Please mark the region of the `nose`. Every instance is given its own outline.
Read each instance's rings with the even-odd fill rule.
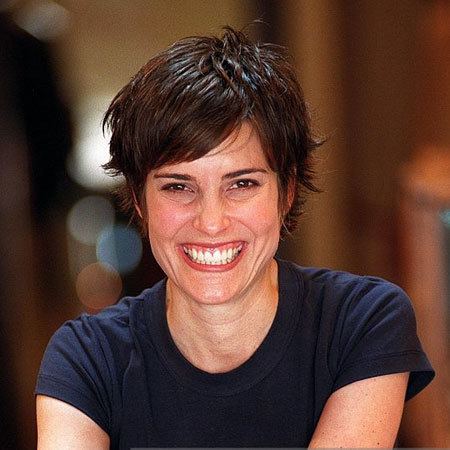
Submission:
[[[226,230],[230,224],[230,220],[227,214],[226,207],[223,201],[215,196],[211,195],[203,198],[201,202],[199,202],[197,214],[194,219],[194,227],[203,233],[211,236],[215,236]]]

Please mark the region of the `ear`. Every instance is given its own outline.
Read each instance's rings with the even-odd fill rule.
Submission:
[[[141,209],[135,193],[133,189],[131,189],[131,192],[133,200],[134,207],[137,213],[142,220],[143,218],[142,210]]]
[[[291,208],[295,198],[296,192],[296,188],[297,186],[295,174],[290,177],[290,179],[288,184],[287,197],[287,205],[285,213],[287,214],[287,213]]]

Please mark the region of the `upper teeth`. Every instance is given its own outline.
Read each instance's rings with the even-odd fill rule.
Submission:
[[[229,263],[236,258],[236,257],[242,249],[242,243],[237,246],[232,248],[225,249],[221,251],[217,249],[215,250],[198,250],[194,248],[191,248],[184,246],[183,247],[184,252],[189,256],[191,260],[201,264],[212,265],[216,265],[225,264]]]

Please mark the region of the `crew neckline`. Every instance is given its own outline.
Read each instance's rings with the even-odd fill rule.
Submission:
[[[303,286],[302,280],[288,262],[277,259],[278,272],[279,299],[275,316],[269,331],[256,351],[243,363],[230,371],[222,373],[210,373],[198,368],[185,358],[176,345],[169,331],[166,314],[166,278],[146,292],[146,301],[144,301],[144,313],[147,329],[155,349],[160,359],[169,372],[175,377],[180,384],[208,395],[217,396],[233,395],[248,389],[263,379],[269,374],[282,358],[291,339],[300,315]]]

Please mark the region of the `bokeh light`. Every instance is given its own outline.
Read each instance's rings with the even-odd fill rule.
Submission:
[[[38,2],[26,2],[21,9],[19,9],[15,16],[15,20],[18,25],[39,40],[49,41],[58,37],[68,29],[70,22],[70,14],[67,9],[55,2],[51,1],[42,0]]]
[[[79,125],[77,131],[74,150],[69,157],[67,163],[67,169],[69,174],[77,183],[86,188],[96,190],[102,190],[106,191],[119,184],[123,181],[123,177],[119,176],[115,177],[111,177],[103,170],[102,165],[108,162],[110,158],[109,149],[109,134],[104,136],[101,124],[105,112],[114,95],[105,95],[93,96],[81,103],[75,112],[76,122]],[[107,129],[104,133],[108,133]]]
[[[98,262],[86,266],[79,274],[76,281],[76,291],[81,303],[91,310],[100,310],[115,303],[120,297],[122,290],[122,281],[120,276],[113,267]]]
[[[97,241],[96,254],[99,261],[110,265],[116,269],[120,274],[124,274],[130,272],[136,268],[142,257],[142,242],[139,234],[136,229],[119,224],[105,228],[99,236]]]
[[[442,221],[446,227],[450,228],[450,209],[446,210],[445,210],[441,213],[441,217]]]
[[[114,208],[111,202],[105,198],[100,196],[89,196],[81,199],[73,206],[68,215],[67,220],[67,224],[70,234],[78,241],[84,244],[91,245],[95,245],[100,234],[104,229],[112,226],[114,222],[115,216]]]

